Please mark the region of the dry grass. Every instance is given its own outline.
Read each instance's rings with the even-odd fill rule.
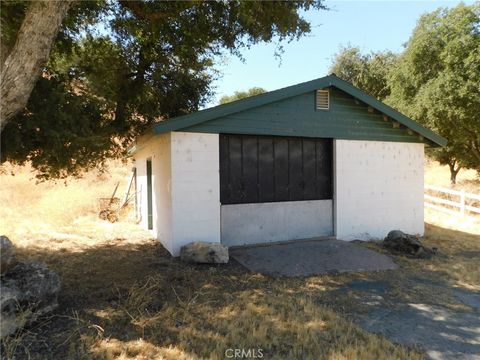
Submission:
[[[444,258],[436,259],[426,266],[430,270],[443,272],[459,286],[475,290],[480,290],[480,272],[479,268],[480,244],[480,216],[470,216],[463,218],[442,213],[435,210],[425,209],[426,230],[425,243],[430,246],[438,247],[446,257]],[[427,161],[425,169],[425,183],[446,187],[451,187],[449,183],[449,171],[448,166],[440,166],[437,162]],[[457,183],[453,188],[464,189],[468,192],[480,194],[480,177],[476,171],[462,169],[457,176]]]
[[[69,178],[66,182],[60,180],[56,182],[44,182],[38,183],[33,172],[29,166],[20,167],[7,164],[2,166],[3,175],[1,177],[0,197],[3,204],[0,215],[8,219],[5,225],[10,226],[6,229],[18,231],[16,228],[26,224],[32,225],[36,228],[72,226],[79,219],[95,214],[97,207],[97,198],[102,197],[108,197],[113,193],[115,182],[120,181],[118,194],[123,194],[129,174],[129,166],[116,162],[112,162],[107,173],[102,173],[95,171],[85,174],[84,178],[76,179]]]
[[[267,358],[277,359],[292,358],[319,359],[371,359],[372,354],[381,359],[420,359],[420,352],[392,344],[383,337],[366,333],[323,304],[322,296],[337,283],[329,277],[302,279],[273,278],[247,272],[234,264],[222,266],[199,266],[187,265],[169,257],[157,243],[145,241],[142,245],[122,244],[101,246],[72,252],[37,250],[21,255],[45,259],[60,275],[63,283],[59,310],[47,325],[40,329],[34,329],[19,342],[23,348],[28,348],[32,359],[205,359],[223,359],[227,348],[261,349]]]
[[[438,247],[445,257],[437,257],[433,259],[427,264],[426,268],[434,272],[442,273],[456,286],[466,288],[471,290],[480,291],[480,230],[479,232],[480,224],[474,228],[475,233],[442,228],[437,226],[427,224],[427,231],[424,239],[427,246],[433,246]]]
[[[420,359],[422,353],[392,343],[380,336],[367,333],[354,325],[343,316],[343,310],[352,309],[349,299],[331,298],[332,290],[353,279],[382,277],[392,283],[391,296],[405,301],[432,302],[443,296],[446,306],[458,306],[446,295],[438,294],[433,287],[415,288],[410,280],[413,275],[431,276],[433,283],[441,281],[464,287],[476,289],[480,284],[474,258],[459,256],[459,252],[476,251],[480,248],[478,236],[466,231],[449,230],[433,225],[427,225],[426,244],[439,248],[447,257],[424,261],[395,257],[403,269],[394,273],[316,276],[308,278],[275,278],[249,273],[234,263],[223,266],[201,266],[187,265],[171,258],[161,246],[129,220],[111,224],[97,218],[96,198],[110,195],[117,180],[122,180],[119,190],[123,193],[128,174],[128,166],[119,166],[106,175],[89,174],[83,179],[69,181],[67,185],[46,183],[35,185],[27,169],[15,169],[16,177],[1,176],[0,201],[4,206],[0,209],[1,229],[16,243],[20,257],[42,259],[61,276],[62,284],[59,309],[54,315],[3,344],[7,359],[137,359],[224,359],[227,348],[261,349],[265,359],[299,358],[306,359]]]
[[[161,273],[150,278],[144,283],[130,289],[128,296],[119,308],[130,318],[140,337],[150,344],[164,344],[164,346],[146,348],[155,353],[141,353],[148,358],[155,358],[157,352],[174,349],[192,358],[224,359],[228,348],[260,349],[267,358],[278,359],[371,359],[373,354],[375,358],[394,359],[419,359],[418,353],[392,344],[381,337],[365,333],[330,309],[317,303],[315,293],[304,291],[304,280],[274,279],[260,275],[240,273],[232,276],[221,269],[211,268],[186,268],[181,275],[181,282],[172,282],[171,276],[179,276],[177,271]],[[131,342],[123,343],[116,341],[116,356],[127,353]],[[203,280],[199,281],[199,272]],[[102,349],[99,345],[96,352]]]
[[[452,186],[450,183],[450,174],[448,166],[442,166],[437,162],[427,159],[425,165],[425,172],[424,179],[426,184],[429,184],[459,190],[463,189],[468,192],[476,194],[480,194],[480,178],[478,172],[471,170],[461,169],[457,176],[457,184]],[[453,216],[431,209],[426,208],[425,211],[425,220],[427,223],[450,229],[461,231],[465,231],[473,234],[480,235],[480,216],[476,216],[472,213],[468,213],[468,216],[464,218]],[[450,199],[458,203],[459,199],[458,196],[454,196]],[[470,205],[480,206],[480,202],[475,202]],[[442,196],[442,194],[434,193],[435,196]]]
[[[476,235],[426,224],[426,231],[422,242],[429,247],[435,247],[439,250],[440,254],[429,259],[420,260],[415,258],[397,255],[393,255],[394,260],[400,267],[400,271],[358,275],[343,275],[345,282],[352,279],[361,278],[386,281],[391,288],[386,296],[392,300],[408,303],[439,305],[455,311],[471,311],[472,309],[463,303],[451,293],[451,288],[458,288],[471,291],[480,291],[480,273],[479,269],[480,247],[480,238]],[[376,242],[363,244],[368,247],[391,256],[392,254]]]
[[[27,345],[25,339],[30,335],[31,337],[31,332],[28,330],[24,330],[26,331],[18,332],[8,337],[1,340],[1,349],[0,354],[2,355],[2,359],[15,359],[21,354],[28,358],[30,357],[30,352]]]
[[[94,171],[79,179],[69,179],[65,181],[38,183],[33,172],[29,166],[22,167],[3,165],[0,172],[0,200],[2,205],[0,209],[0,231],[15,241],[17,246],[24,246],[63,251],[78,250],[114,239],[142,240],[146,235],[134,223],[132,215],[120,223],[114,224],[98,219],[99,207],[98,198],[111,196],[118,181],[119,185],[116,196],[123,197],[130,175],[130,165],[119,162],[111,162],[106,173]]]
[[[450,183],[450,176],[449,167],[446,165],[441,165],[437,162],[426,158],[424,172],[424,177],[425,183],[448,188],[452,187]],[[475,170],[461,169],[457,176],[457,184],[453,187],[457,189],[462,189],[475,193],[480,193],[480,179],[479,174]]]
[[[330,309],[316,303],[312,294],[299,293],[301,286],[289,280],[280,280],[242,273],[233,276],[222,269],[204,267],[194,268],[172,263],[166,271],[149,278],[144,282],[132,287],[116,308],[101,314],[103,319],[108,319],[110,325],[117,322],[128,320],[124,328],[132,331],[127,338],[112,337],[99,339],[92,335],[83,337],[94,354],[105,359],[206,359],[224,359],[226,349],[233,348],[261,350],[266,358],[277,359],[369,359],[373,358],[392,359],[420,359],[419,353],[392,344],[384,338],[363,332]],[[182,266],[183,271],[179,272],[178,266]]]

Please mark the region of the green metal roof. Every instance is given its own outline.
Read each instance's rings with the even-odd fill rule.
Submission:
[[[334,87],[350,95],[387,116],[393,120],[412,130],[427,139],[434,146],[446,146],[447,140],[439,135],[428,129],[380,101],[371,96],[349,83],[341,79],[334,75],[330,75],[321,78],[251,97],[203,110],[190,114],[166,120],[154,125],[154,133],[159,134],[174,131],[179,131],[213,120],[286,99],[319,89],[330,87]]]

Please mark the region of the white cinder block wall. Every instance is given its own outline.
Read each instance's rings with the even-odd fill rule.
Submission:
[[[334,220],[336,238],[344,240],[382,238],[392,229],[399,229],[407,233],[420,234],[424,233],[423,212],[423,170],[424,144],[370,141],[334,140],[335,161]],[[193,241],[221,242],[221,217],[219,173],[219,134],[173,132],[151,138],[135,155],[137,174],[138,205],[142,227],[147,228],[147,194],[146,159],[152,158],[153,220],[153,233],[174,256],[179,255],[181,246]]]
[[[193,241],[220,242],[220,191],[219,168],[219,134],[211,134],[180,132],[172,132],[171,138],[172,194],[172,227],[174,242],[173,247],[169,250],[175,256],[179,255],[181,246]]]
[[[148,225],[147,216],[147,191],[146,160],[152,158],[153,222],[153,233],[173,256],[179,256],[181,246],[193,241],[220,242],[220,224],[219,141],[218,134],[209,134],[178,132],[172,132],[161,135],[149,140],[134,156],[137,170],[138,201],[142,227],[147,229]]]
[[[347,240],[360,239],[365,240],[385,237],[390,230],[397,229],[413,234],[423,234],[424,230],[423,205],[423,176],[424,144],[372,141],[335,140],[335,197],[335,215],[336,235],[338,239]]]
[[[172,230],[171,225],[172,221],[171,200],[171,134],[167,133],[153,138],[144,145],[134,156],[137,175],[137,204],[140,215],[140,224],[144,229],[148,229],[147,187],[146,161],[150,158],[152,161],[152,206],[153,228],[152,232],[170,252],[173,247]]]

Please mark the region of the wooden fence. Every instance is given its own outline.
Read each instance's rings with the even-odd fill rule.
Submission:
[[[424,203],[425,207],[431,208],[443,212],[463,217],[467,216],[471,214],[476,215],[480,215],[480,195],[466,192],[463,190],[455,190],[427,184],[425,186]]]

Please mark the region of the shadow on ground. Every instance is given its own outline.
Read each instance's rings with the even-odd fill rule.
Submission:
[[[443,267],[466,260],[465,272],[478,260],[474,252],[480,249],[471,237],[462,234],[465,246],[449,245],[444,241],[452,234],[429,228],[428,246],[436,246],[445,253],[445,259],[419,260],[393,257],[400,269],[380,272],[287,278],[266,276],[250,272],[234,261],[226,265],[186,265],[173,258],[155,241],[134,244],[118,239],[107,244],[76,251],[49,251],[44,248],[28,247],[19,250],[21,257],[41,259],[60,274],[63,288],[59,298],[60,306],[57,311],[12,341],[4,354],[14,354],[16,359],[53,359],[156,358],[175,359],[224,358],[226,348],[262,349],[265,358],[313,358],[318,359],[341,358],[370,359],[373,353],[377,358],[394,359],[420,359],[417,344],[432,358],[472,358],[479,353],[480,330],[477,294],[468,289],[455,287],[459,279],[450,278],[451,271]],[[369,334],[337,314],[344,315],[365,330],[383,335],[377,336]],[[396,343],[405,344],[407,348],[395,345],[382,336]],[[467,257],[458,255],[460,251],[468,252]],[[470,284],[477,278],[471,276]]]
[[[343,304],[344,314],[358,325],[369,332],[381,334],[393,342],[411,346],[419,346],[424,350],[427,358],[434,359],[480,359],[480,238],[476,235],[428,224],[424,241],[427,246],[439,248],[440,255],[429,260],[423,260],[399,256],[394,256],[395,262],[400,265],[400,270],[375,273],[352,280],[327,295],[327,299],[331,297],[333,304]],[[369,248],[388,253],[377,244],[366,244]]]
[[[22,333],[17,342],[10,341],[6,358],[24,359],[204,359],[223,359],[228,348],[261,349],[266,358],[298,358],[327,359],[331,357],[369,359],[373,350],[383,358],[390,354],[399,359],[420,359],[417,351],[392,344],[381,336],[370,335],[343,318],[330,308],[313,301],[327,291],[338,286],[338,281],[327,276],[315,278],[313,282],[307,278],[270,277],[250,272],[234,261],[226,265],[188,265],[170,257],[162,247],[153,241],[142,244],[128,244],[119,239],[117,243],[87,248],[81,251],[50,251],[32,247],[21,250],[20,257],[41,259],[60,274],[63,286],[59,300],[60,306],[54,314]]]
[[[397,298],[391,295],[392,285],[386,280],[355,280],[333,293],[338,298],[346,295],[353,307],[362,306],[362,311],[346,311],[349,317],[357,324],[369,332],[381,334],[394,342],[410,346],[419,346],[424,349],[428,358],[435,359],[478,359],[480,352],[480,294],[473,292],[452,288],[445,284],[438,284],[434,285],[438,290],[437,294],[441,297],[441,292],[447,292],[454,298],[449,301],[457,302],[458,310],[436,304],[434,300],[429,303],[413,303],[401,301]],[[426,279],[420,278],[408,278],[411,286],[421,286]]]

